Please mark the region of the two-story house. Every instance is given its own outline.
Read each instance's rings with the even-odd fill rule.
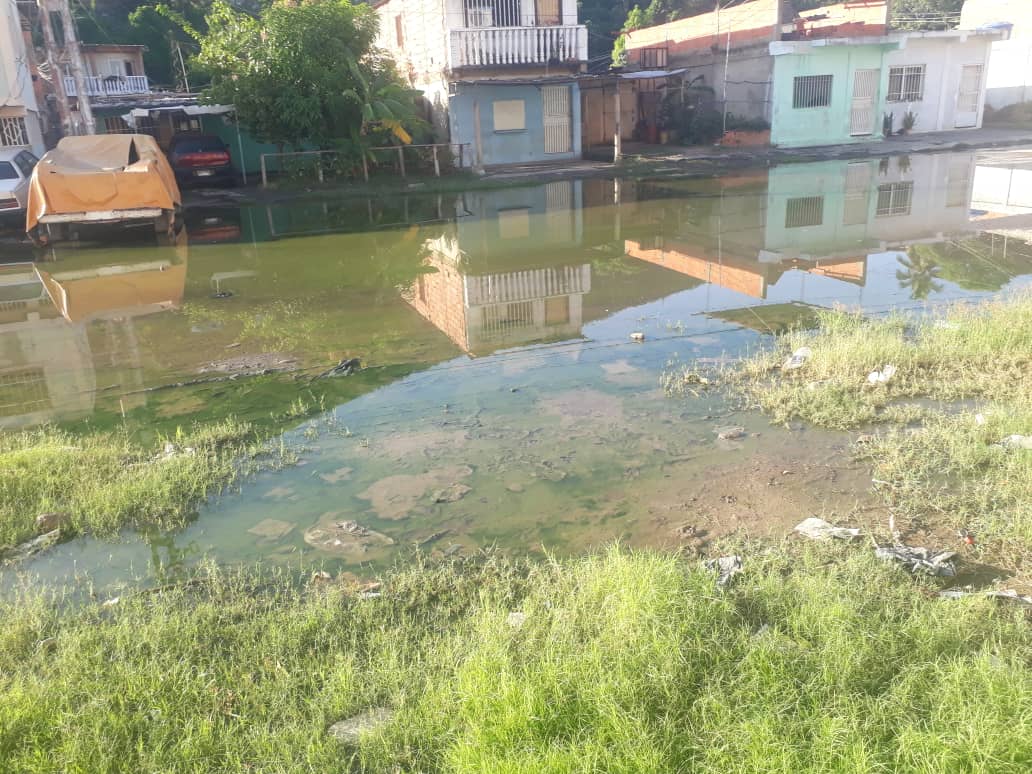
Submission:
[[[29,147],[38,155],[42,154],[44,147],[38,106],[33,86],[32,67],[25,41],[26,34],[23,30],[21,18],[15,0],[0,0],[0,147]]]
[[[392,56],[402,76],[415,88],[423,91],[438,137],[463,146],[463,155],[479,167],[506,164],[555,161],[577,158],[581,156],[580,95],[577,78],[587,62],[587,28],[577,23],[577,0],[380,0],[374,4],[381,19],[378,45]]]

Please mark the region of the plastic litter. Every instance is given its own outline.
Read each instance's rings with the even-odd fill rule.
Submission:
[[[645,334],[642,332],[632,332],[630,335],[630,339],[635,342],[639,343],[644,342],[645,338]]]
[[[728,585],[733,577],[742,571],[743,563],[742,557],[738,555],[720,557],[716,559],[708,560],[703,564],[705,568],[718,574],[716,584],[718,589],[723,589]]]
[[[898,370],[894,365],[886,364],[881,371],[876,370],[871,372],[867,377],[868,383],[873,385],[884,384],[890,381]]]
[[[812,350],[808,347],[803,346],[797,349],[785,362],[782,366],[782,370],[794,370],[800,368],[812,355]]]
[[[923,547],[912,547],[901,545],[876,547],[875,554],[879,559],[887,561],[896,561],[914,573],[925,573],[936,576],[947,577],[952,577],[956,575],[956,570],[951,560],[957,553],[952,551],[943,551],[935,552]]]
[[[527,619],[527,615],[520,611],[513,611],[508,614],[506,621],[509,626],[513,628],[521,628]]]
[[[1032,596],[1018,594],[1016,590],[1012,589],[993,591],[985,592],[985,596],[991,598],[1014,602],[1025,605],[1032,606]],[[947,589],[939,592],[937,596],[944,599],[960,599],[976,593],[962,589]]]
[[[1032,450],[1032,436],[1026,436],[1018,434],[1013,434],[1001,440],[998,445],[1008,449],[1017,449]]]
[[[817,540],[823,540],[835,538],[849,540],[859,536],[861,529],[855,528],[837,527],[822,519],[815,517],[810,517],[798,524],[793,530],[809,538]]]

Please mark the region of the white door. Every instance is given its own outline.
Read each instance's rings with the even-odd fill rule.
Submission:
[[[955,128],[967,128],[976,126],[979,107],[981,100],[981,87],[983,66],[979,64],[962,66],[958,93],[955,123]]]
[[[571,122],[571,102],[569,86],[551,86],[542,88],[542,95],[544,110],[544,152],[548,154],[569,153],[572,149]]]
[[[871,184],[871,162],[865,161],[848,163],[846,171],[845,192],[843,215],[843,225],[859,225],[867,223],[869,215],[869,195]]]
[[[880,69],[859,69],[854,72],[853,94],[851,108],[850,134],[855,136],[873,135],[876,118],[875,111],[875,105],[880,73]]]

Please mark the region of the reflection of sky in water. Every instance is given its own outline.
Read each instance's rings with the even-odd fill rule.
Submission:
[[[363,557],[378,564],[437,532],[448,531],[435,545],[576,548],[615,537],[646,542],[659,538],[642,505],[663,488],[672,459],[715,465],[740,453],[714,443],[714,426],[724,409],[716,398],[662,399],[657,385],[666,364],[699,359],[708,364],[761,343],[784,311],[840,305],[878,313],[1006,292],[1030,285],[1032,255],[1021,207],[980,189],[974,154],[914,157],[909,166],[835,162],[781,169],[743,179],[622,181],[620,207],[613,207],[613,181],[564,181],[539,187],[465,193],[454,207],[442,197],[413,198],[404,208],[418,225],[363,231],[364,208],[351,200],[266,213],[220,211],[235,227],[204,222],[188,249],[63,250],[54,262],[13,268],[3,274],[7,297],[29,281],[48,289],[0,309],[3,418],[9,427],[49,418],[154,424],[184,423],[211,410],[269,417],[302,392],[288,377],[266,395],[251,378],[190,391],[146,392],[146,388],[188,378],[214,363],[231,370],[269,353],[296,356],[303,368],[321,370],[341,357],[357,355],[373,367],[411,364],[413,372],[375,383],[337,382],[352,391],[330,399],[331,411],[294,429],[284,422],[285,441],[304,448],[304,466],[261,476],[203,509],[201,518],[178,532],[112,544],[76,539],[23,568],[64,581],[87,569],[100,583],[193,561],[207,553],[228,561],[276,560],[302,566],[328,558],[305,547],[303,532],[322,518],[354,519],[395,539],[395,547]],[[391,519],[367,495],[390,476],[417,493],[399,506],[409,518]],[[267,541],[247,531],[267,517],[297,524],[285,538]],[[968,222],[972,204],[1006,219],[1006,231],[977,236],[993,219]],[[434,487],[453,483],[472,488],[452,502],[434,502]],[[405,215],[380,202],[367,213],[391,224]],[[464,466],[473,472],[453,482],[435,480],[434,472]],[[59,352],[63,346],[77,356],[36,362],[33,353]],[[765,429],[763,418],[737,415],[734,422]],[[990,165],[991,179],[1024,171]],[[787,442],[766,431],[756,446]],[[16,582],[15,572],[2,572],[4,586]],[[644,344],[628,340],[635,330],[645,333]]]

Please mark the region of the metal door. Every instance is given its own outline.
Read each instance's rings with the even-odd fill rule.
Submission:
[[[848,163],[846,171],[845,192],[843,214],[843,225],[859,225],[867,223],[869,215],[869,195],[871,184],[871,162],[865,161]]]
[[[955,128],[967,128],[976,126],[979,107],[981,100],[981,87],[983,66],[980,64],[962,65],[955,120]]]
[[[876,97],[880,75],[880,69],[859,69],[854,72],[853,92],[851,106],[850,134],[855,136],[873,135],[876,118],[875,111]]]
[[[572,149],[571,124],[571,102],[569,86],[551,86],[542,88],[542,96],[544,111],[543,121],[544,127],[544,152],[548,154],[569,153]]]

